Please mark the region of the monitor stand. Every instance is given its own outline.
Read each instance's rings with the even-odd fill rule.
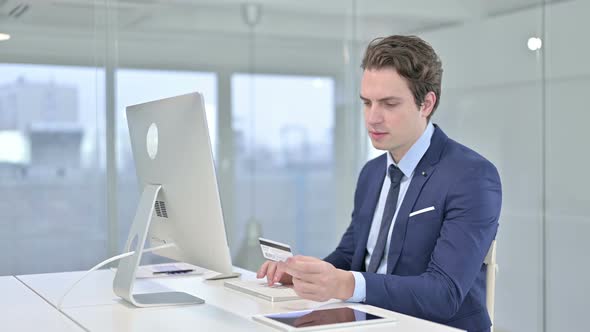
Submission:
[[[138,307],[167,306],[176,305],[201,304],[205,302],[204,300],[184,292],[164,292],[140,294],[133,294],[133,289],[137,271],[143,252],[154,209],[154,205],[162,185],[146,185],[141,196],[125,247],[125,252],[136,251],[133,255],[124,258],[120,260],[113,283],[113,288],[116,295]]]

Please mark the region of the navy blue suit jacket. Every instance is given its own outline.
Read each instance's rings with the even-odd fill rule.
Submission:
[[[386,154],[367,162],[360,173],[354,198],[354,206],[351,222],[336,250],[324,259],[338,268],[363,272],[366,282],[366,303],[376,306],[470,331],[487,330],[491,324],[485,305],[485,271],[484,258],[496,234],[501,206],[501,185],[498,173],[493,164],[475,152],[447,137],[439,127],[435,126],[430,146],[418,164],[395,221],[388,255],[387,274],[365,273],[366,247],[371,224],[386,172]],[[409,217],[410,212],[434,206],[435,210]]]

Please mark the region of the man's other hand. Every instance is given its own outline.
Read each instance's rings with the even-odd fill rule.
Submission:
[[[285,265],[281,262],[267,261],[262,264],[257,273],[257,278],[260,279],[266,276],[269,287],[275,283],[279,282],[284,285],[288,285],[292,284],[292,276],[284,272]]]
[[[317,258],[305,256],[295,256],[289,258],[283,263],[279,263],[279,269],[292,277],[293,287],[298,296],[306,299],[323,302],[333,298],[337,299],[346,300],[352,297],[354,291],[355,283],[354,277],[351,272],[337,269],[331,264]]]

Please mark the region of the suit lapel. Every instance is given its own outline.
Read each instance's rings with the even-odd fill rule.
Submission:
[[[353,270],[359,270],[363,267],[366,254],[366,247],[374,213],[379,199],[382,186],[385,178],[386,166],[386,157],[384,154],[382,160],[379,161],[379,167],[377,167],[373,174],[370,175],[370,182],[367,191],[367,195],[364,200],[359,211],[358,218],[362,218],[360,231],[359,240],[356,246],[351,266]]]
[[[406,193],[397,215],[391,237],[388,254],[387,269],[386,273],[391,274],[394,270],[399,260],[402,250],[406,235],[407,226],[410,214],[424,186],[428,180],[436,170],[436,165],[439,160],[445,144],[448,138],[439,127],[435,125],[435,130],[432,137],[430,146],[424,156],[416,167],[412,180]]]

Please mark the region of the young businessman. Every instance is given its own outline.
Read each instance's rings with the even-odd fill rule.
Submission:
[[[485,271],[484,258],[496,234],[501,205],[501,187],[499,175],[493,164],[475,152],[447,137],[441,129],[429,121],[439,103],[441,91],[442,65],[440,59],[428,43],[415,36],[392,36],[377,39],[370,43],[364,56],[360,97],[364,104],[365,124],[374,147],[388,152],[366,163],[360,173],[355,194],[352,220],[335,251],[323,260],[298,255],[283,263],[265,262],[257,273],[259,278],[266,276],[269,282],[292,283],[297,294],[303,298],[320,301],[334,298],[355,302],[362,302],[470,331],[488,331],[491,325],[485,303]]]

